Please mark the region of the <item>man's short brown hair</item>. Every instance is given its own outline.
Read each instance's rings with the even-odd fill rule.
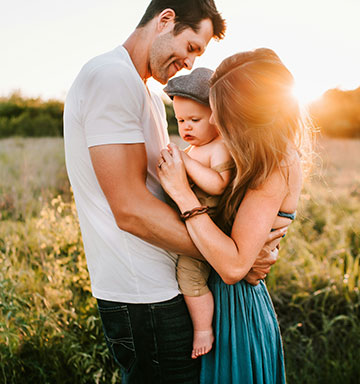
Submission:
[[[222,39],[224,36],[226,27],[225,22],[217,10],[214,0],[152,0],[145,12],[137,28],[145,26],[146,24],[165,9],[170,8],[176,13],[174,32],[175,35],[187,28],[191,28],[194,32],[198,31],[200,22],[205,19],[210,19],[213,26],[213,37],[217,39]]]

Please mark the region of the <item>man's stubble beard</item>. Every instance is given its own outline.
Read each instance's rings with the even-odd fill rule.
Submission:
[[[150,52],[149,64],[151,75],[154,79],[165,85],[169,79],[169,68],[173,61],[174,55],[168,55],[171,45],[171,40],[173,40],[173,32],[168,32],[167,34],[157,37],[152,46]]]

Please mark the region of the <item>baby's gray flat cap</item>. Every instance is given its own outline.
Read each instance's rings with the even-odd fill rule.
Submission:
[[[212,69],[201,67],[192,71],[190,74],[176,77],[172,79],[170,79],[167,85],[164,89],[164,91],[172,100],[174,96],[179,96],[189,98],[205,105],[209,106],[209,81],[213,73]]]

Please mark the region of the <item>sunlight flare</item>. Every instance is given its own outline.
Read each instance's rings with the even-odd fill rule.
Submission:
[[[320,90],[316,86],[304,83],[295,83],[293,87],[292,92],[293,95],[298,101],[301,105],[307,105],[321,97],[324,91]]]

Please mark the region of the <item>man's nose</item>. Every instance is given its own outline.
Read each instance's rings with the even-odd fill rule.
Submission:
[[[194,62],[195,59],[186,58],[184,61],[184,67],[189,70],[191,70],[193,66]]]

